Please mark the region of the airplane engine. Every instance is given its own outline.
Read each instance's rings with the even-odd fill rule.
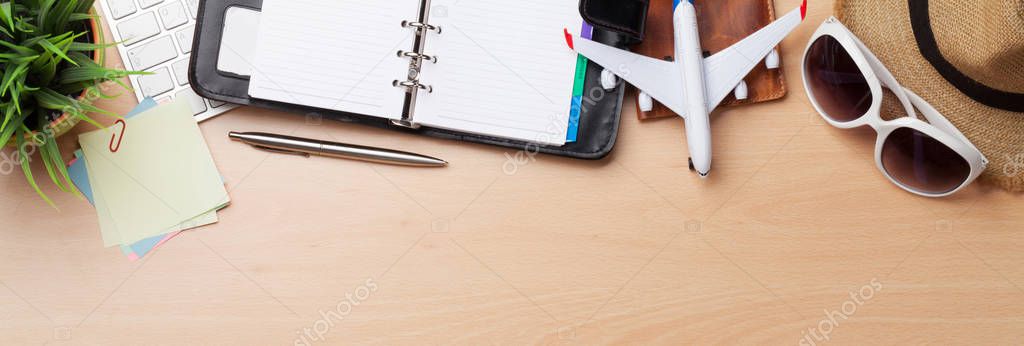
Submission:
[[[600,79],[602,87],[606,91],[611,91],[616,87],[618,83],[617,76],[608,69],[603,69],[601,73]]]
[[[654,104],[653,98],[648,94],[641,91],[638,95],[638,103],[639,107],[642,112],[648,112],[653,110]]]
[[[780,58],[779,53],[777,49],[773,49],[765,58],[765,64],[768,69],[776,69],[780,67]]]
[[[734,91],[735,98],[738,100],[744,100],[748,98],[748,87],[745,81],[740,81],[738,85],[736,87]]]

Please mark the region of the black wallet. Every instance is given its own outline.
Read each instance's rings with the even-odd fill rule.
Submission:
[[[214,100],[296,113],[317,113],[325,118],[434,137],[486,144],[582,159],[600,159],[611,152],[617,137],[625,87],[621,83],[612,91],[602,90],[600,82],[601,67],[592,63],[588,65],[577,141],[560,146],[540,146],[526,142],[423,126],[415,129],[395,124],[386,119],[350,113],[313,108],[299,105],[252,98],[248,94],[250,78],[218,70],[217,63],[226,12],[232,6],[260,11],[262,0],[203,0],[200,5],[190,64],[189,79],[194,90],[201,96]],[[624,47],[633,40],[629,35],[596,27],[593,34],[593,40],[619,47]]]
[[[644,40],[648,10],[650,0],[580,0],[580,12],[584,20],[596,27],[606,30],[618,32],[624,35],[630,40],[630,44],[638,43]]]

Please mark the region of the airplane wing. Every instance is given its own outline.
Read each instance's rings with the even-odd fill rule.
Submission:
[[[793,30],[801,23],[806,14],[806,0],[800,8],[794,10],[736,44],[705,59],[704,64],[708,107],[709,111],[714,110],[757,65]]]
[[[675,63],[651,58],[607,45],[571,35],[566,31],[567,42],[572,49],[605,68],[649,95],[662,104],[681,116],[685,116],[685,96],[683,82],[680,77],[681,73]]]

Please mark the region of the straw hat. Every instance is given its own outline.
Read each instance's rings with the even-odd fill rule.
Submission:
[[[1024,0],[981,0],[975,1],[947,0],[836,0],[835,15],[893,72],[899,83],[923,97],[961,130],[992,161],[980,180],[1011,191],[1024,192]]]

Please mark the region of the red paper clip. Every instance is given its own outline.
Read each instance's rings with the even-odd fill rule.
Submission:
[[[119,149],[125,133],[126,128],[126,124],[123,119],[120,119],[115,122],[114,126],[119,123],[123,126],[119,135],[112,134],[112,136],[109,145],[109,149],[112,153],[116,153]],[[114,140],[117,139],[117,142],[115,146]]]

